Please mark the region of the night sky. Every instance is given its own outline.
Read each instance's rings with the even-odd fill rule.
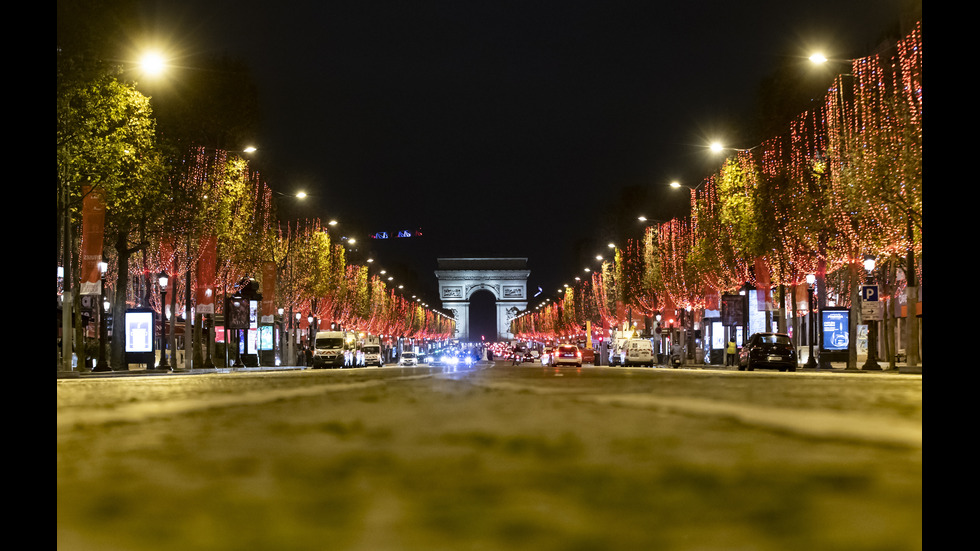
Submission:
[[[689,192],[666,187],[672,179],[696,185],[721,165],[705,150],[709,140],[722,140],[732,147],[750,147],[762,142],[740,123],[755,114],[759,82],[786,61],[803,63],[816,47],[840,59],[870,54],[886,29],[895,26],[906,0],[754,1],[477,1],[235,1],[145,0],[146,27],[187,53],[227,54],[246,61],[259,88],[263,121],[253,165],[276,191],[290,194],[302,189],[314,196],[294,213],[301,217],[337,218],[344,231],[363,240],[377,231],[422,230],[422,237],[369,241],[369,249],[359,252],[412,273],[421,294],[436,302],[435,258],[459,256],[528,257],[530,294],[540,285],[548,294],[583,271],[582,251],[603,249],[616,219],[634,221],[638,214],[664,219],[688,214]],[[622,200],[627,189],[644,189],[642,200]]]

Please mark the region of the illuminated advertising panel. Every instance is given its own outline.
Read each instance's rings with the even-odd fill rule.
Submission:
[[[125,351],[128,353],[150,353],[154,352],[154,313],[151,311],[126,311],[125,318],[126,346]]]
[[[825,308],[820,311],[821,319],[821,324],[823,337],[821,343],[821,350],[832,352],[847,351],[849,344],[849,309],[843,308]]]
[[[248,328],[247,342],[248,350],[244,353],[251,354],[256,354],[258,349],[258,328]]]
[[[720,321],[716,321],[711,323],[711,348],[716,350],[725,348],[724,328]]]
[[[273,326],[269,325],[260,326],[259,343],[259,350],[273,350]]]

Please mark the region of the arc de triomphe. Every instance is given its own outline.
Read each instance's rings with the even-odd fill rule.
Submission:
[[[451,311],[456,321],[456,338],[462,341],[469,341],[469,316],[470,298],[475,291],[486,290],[492,293],[496,300],[497,334],[495,340],[507,340],[513,337],[509,331],[511,319],[527,308],[527,282],[530,272],[527,266],[527,258],[438,258],[435,274],[438,280],[440,296],[443,308]]]

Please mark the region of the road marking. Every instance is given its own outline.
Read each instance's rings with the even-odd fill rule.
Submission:
[[[276,389],[244,392],[233,394],[209,394],[195,399],[182,399],[127,403],[111,408],[74,408],[57,412],[57,429],[63,429],[81,425],[93,425],[117,422],[123,423],[130,422],[137,423],[148,419],[216,408],[258,404],[284,399],[317,395],[327,392],[335,392],[367,388],[384,385],[386,380],[372,380],[360,382],[308,386],[285,389]],[[430,377],[430,375],[413,375],[393,378],[397,380],[406,380]]]
[[[660,409],[683,414],[706,416],[725,417],[750,425],[809,436],[854,440],[912,447],[922,447],[922,422],[854,411],[846,412],[827,410],[786,408],[693,398],[662,397],[645,394],[590,395],[582,394],[580,389],[555,389],[546,387],[505,382],[480,382],[475,384],[492,389],[540,394],[576,394],[573,399],[607,405]]]
[[[687,414],[726,417],[747,424],[794,433],[825,438],[835,438],[916,447],[922,447],[922,428],[920,422],[859,412],[843,412],[827,410],[807,410],[715,401],[697,398],[676,398],[645,395],[600,395],[596,396],[578,396],[578,400],[625,406],[661,409]]]

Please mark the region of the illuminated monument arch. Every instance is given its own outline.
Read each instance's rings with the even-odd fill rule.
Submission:
[[[530,272],[527,266],[527,258],[438,258],[435,274],[438,280],[439,290],[443,308],[451,312],[456,321],[456,338],[462,341],[470,341],[469,329],[470,303],[471,296],[477,291],[486,290],[493,294],[496,301],[496,341],[514,338],[509,331],[511,319],[527,308],[527,282]]]

